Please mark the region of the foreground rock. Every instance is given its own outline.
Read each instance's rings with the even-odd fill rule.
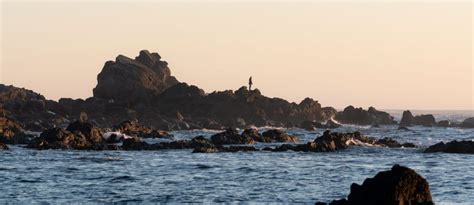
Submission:
[[[378,140],[377,139],[365,136],[358,132],[350,133],[339,133],[335,132],[325,131],[323,135],[317,138],[313,141],[306,144],[294,145],[286,144],[279,146],[275,148],[264,148],[265,151],[275,151],[279,152],[284,151],[312,152],[332,152],[347,149],[349,146],[358,145],[381,146],[386,147],[415,147],[415,145],[410,143],[401,144],[394,140],[390,138],[386,138]]]
[[[331,202],[330,205],[354,205],[358,204],[371,205],[387,204],[394,205],[421,204],[426,205],[433,204],[428,182],[413,170],[402,166],[394,165],[391,170],[380,172],[373,178],[369,178],[364,181],[362,185],[352,184],[350,189],[350,193],[347,198]],[[318,202],[317,204],[322,205],[327,203]]]
[[[474,154],[474,142],[472,141],[453,141],[446,143],[442,142],[438,143],[427,148],[424,152],[427,153],[441,152],[448,153],[472,154]]]
[[[342,112],[338,112],[335,118],[338,122],[345,124],[370,125],[378,124],[381,125],[387,125],[396,124],[396,122],[392,116],[385,112],[379,111],[372,107],[370,107],[367,111],[360,108],[355,108],[352,106],[347,106]]]

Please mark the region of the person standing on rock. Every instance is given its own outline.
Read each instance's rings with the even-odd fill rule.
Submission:
[[[251,88],[253,84],[252,80],[252,76],[250,76],[249,81],[249,91],[251,91]]]

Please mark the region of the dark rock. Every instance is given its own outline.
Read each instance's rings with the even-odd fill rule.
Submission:
[[[277,129],[271,129],[273,130],[269,130],[262,133],[262,136],[271,140],[271,141],[282,142],[288,142],[295,143],[298,141],[298,137],[289,135],[285,132]]]
[[[332,119],[329,119],[324,126],[324,128],[331,129],[335,129],[341,127],[342,125]]]
[[[474,117],[470,117],[472,118],[468,118],[463,121],[460,126],[460,127],[467,128],[474,128]]]
[[[127,120],[114,127],[114,130],[121,133],[131,136],[135,136],[143,138],[164,138],[173,139],[173,135],[170,134],[164,131],[154,129],[144,126],[140,125],[137,120]]]
[[[451,122],[447,120],[444,120],[437,122],[436,126],[441,127],[449,127],[451,126]]]
[[[430,115],[423,115],[415,116],[413,120],[413,124],[427,127],[432,127],[436,125],[436,123],[435,119],[433,115],[429,114]]]
[[[424,152],[427,153],[441,152],[450,153],[472,154],[474,154],[474,142],[472,141],[455,141],[457,140],[446,143],[442,142],[441,142],[431,146],[427,148]]]
[[[257,129],[253,128],[249,128],[251,129],[245,129],[242,133],[241,135],[246,138],[251,138],[255,141],[257,142],[270,143],[271,141],[272,140],[268,137],[265,137],[260,134]]]
[[[401,126],[399,127],[403,127],[412,126],[414,122],[414,117],[410,111],[408,110],[407,110],[403,112],[402,117],[402,118],[399,125]]]
[[[379,111],[372,107],[370,107],[367,111],[360,108],[355,108],[352,106],[348,106],[341,112],[337,112],[335,119],[340,122],[344,124],[370,125],[375,124],[385,125],[396,124],[392,116],[385,112]]]
[[[1,142],[0,143],[0,150],[9,150],[9,147],[5,144]]]
[[[161,57],[156,53],[150,53],[144,49],[137,58],[133,59],[121,55],[117,56],[116,60],[106,62],[101,72],[98,76],[98,85],[93,89],[94,97],[109,100],[113,100],[116,102],[125,102],[129,103],[148,102],[168,88],[178,83],[175,77],[172,76],[169,68],[167,62],[161,61]]]
[[[306,120],[301,123],[299,127],[304,129],[308,131],[315,131],[317,127],[318,128],[322,128],[323,126],[322,124],[317,122],[309,121]]]
[[[391,138],[387,137],[386,138],[380,139],[376,141],[376,144],[383,145],[387,147],[394,148],[402,147],[411,148],[415,147],[417,146],[411,143],[404,143],[402,144],[395,140]]]
[[[228,129],[225,131],[211,136],[211,142],[217,145],[232,144],[254,144],[255,142],[253,138],[249,136],[244,135],[240,135],[235,129]]]
[[[354,184],[351,185],[351,192],[348,196],[348,204],[364,204],[368,205],[387,204],[397,204],[401,205],[408,204],[433,204],[428,182],[413,170],[402,166],[394,165],[391,170],[378,173],[374,178],[370,178],[365,180],[362,185]]]
[[[0,142],[6,143],[9,144],[17,144],[16,142],[18,141],[19,135],[22,135],[23,131],[23,130],[22,126],[18,124],[14,121],[10,119],[5,116],[1,117],[0,115]]]

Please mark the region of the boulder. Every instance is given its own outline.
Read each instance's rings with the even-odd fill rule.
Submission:
[[[467,128],[474,128],[474,117],[470,117],[472,118],[468,118],[463,121],[460,126],[460,127]]]
[[[386,137],[387,138],[380,139],[376,141],[376,144],[383,145],[387,147],[393,148],[397,148],[401,147],[410,148],[416,147],[417,146],[412,143],[400,143],[392,138]]]
[[[474,154],[474,142],[472,141],[457,141],[456,140],[446,143],[442,142],[438,143],[427,148],[424,152],[427,153],[441,152],[448,153],[472,154]]]
[[[28,141],[28,135],[24,134],[24,131],[21,125],[20,125],[11,119],[6,117],[7,116],[0,116],[0,142],[6,143],[9,144],[26,144]]]
[[[369,107],[369,109],[365,110],[361,108],[355,108],[352,106],[348,106],[341,112],[337,112],[335,119],[339,122],[346,124],[367,125],[378,124],[383,125],[387,125],[396,124],[392,116],[385,112],[376,110],[374,107]]]
[[[329,119],[324,126],[324,128],[330,129],[334,129],[338,128],[342,126],[341,124],[332,119]]]
[[[281,130],[277,129],[272,129],[262,133],[262,136],[267,139],[270,139],[271,141],[282,142],[288,142],[295,143],[298,141],[298,137],[289,135],[285,132]]]
[[[399,125],[401,126],[399,127],[403,127],[412,126],[412,125],[414,121],[414,117],[410,111],[408,110],[407,110],[403,112],[402,117],[402,118]]]
[[[447,120],[443,120],[438,122],[437,122],[436,126],[441,127],[451,127],[451,122]]]
[[[214,134],[216,135],[211,136],[211,142],[217,145],[232,144],[254,144],[255,142],[253,138],[249,136],[245,135],[241,135],[234,129],[230,129],[230,128],[225,131],[220,133]]]
[[[257,129],[253,128],[249,128],[244,130],[241,135],[246,138],[252,138],[254,141],[259,142],[267,143],[271,142],[271,139],[269,137],[265,137],[260,134]]]
[[[361,204],[368,205],[374,205],[385,204],[398,205],[417,204],[430,205],[434,204],[431,195],[428,182],[413,170],[409,168],[397,165],[395,165],[388,171],[379,172],[375,177],[366,179],[362,185],[352,184],[350,189],[350,193],[347,198],[331,202],[330,205],[334,205],[338,204],[345,205]],[[326,203],[317,202],[321,205]]]
[[[162,93],[166,89],[178,83],[175,77],[171,76],[171,72],[167,62],[161,60],[161,56],[156,53],[151,53],[146,50],[142,50],[135,60],[122,55],[117,56],[115,61],[110,61],[106,62],[102,70],[97,77],[98,83],[93,91],[94,97],[102,99],[111,100],[115,102],[138,103],[149,103],[150,100]]]

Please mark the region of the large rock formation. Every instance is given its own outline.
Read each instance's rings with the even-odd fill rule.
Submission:
[[[146,50],[142,50],[135,60],[122,55],[117,56],[116,60],[106,62],[101,72],[98,76],[98,85],[93,89],[94,97],[102,99],[111,100],[118,102],[141,103],[147,103],[168,88],[178,83],[175,77],[172,76],[167,62],[161,60],[161,56],[157,53],[151,53]]]
[[[331,202],[330,205],[356,205],[360,204],[369,205],[378,205],[382,204],[393,205],[429,205],[433,204],[428,182],[413,170],[399,165],[394,165],[391,170],[380,172],[373,178],[369,178],[364,181],[362,185],[354,184],[351,185],[350,192],[347,199],[343,199]],[[327,203],[318,202],[317,204],[322,205]]]
[[[367,111],[362,108],[355,108],[352,106],[347,106],[342,112],[338,112],[335,118],[338,121],[345,124],[369,125],[379,124],[380,125],[385,125],[396,124],[393,117],[389,115],[389,114],[385,112],[379,111],[372,107],[370,107]]]
[[[441,152],[450,153],[472,154],[474,154],[474,142],[472,141],[455,141],[457,140],[446,143],[442,142],[441,142],[431,146],[427,148],[424,152],[427,153]]]
[[[416,125],[421,126],[432,127],[437,125],[436,121],[434,116],[430,114],[424,115],[413,116],[413,114],[408,110],[406,111],[404,111],[402,117],[400,124],[400,126],[404,127],[409,126],[414,126]]]
[[[46,128],[50,128],[56,125],[67,123],[67,121],[64,117],[57,114],[56,111],[58,107],[58,103],[48,100],[43,96],[30,90],[22,88],[0,84],[0,108],[2,111],[2,116],[9,116],[10,118],[18,123],[27,130],[34,131],[41,131]]]

